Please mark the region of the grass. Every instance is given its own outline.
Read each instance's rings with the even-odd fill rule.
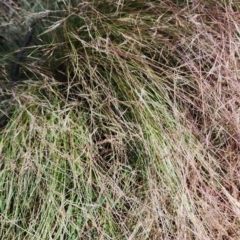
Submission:
[[[14,85],[11,80],[11,73],[17,51],[21,46],[21,40],[13,38],[11,42],[1,39],[0,64],[1,87],[0,176],[0,239],[202,239],[238,239],[240,235],[239,172],[239,91],[239,60],[240,22],[238,1],[202,1],[198,3],[187,1],[119,1],[114,3],[107,1],[57,1],[39,1],[23,1],[13,16],[18,22],[22,38],[31,22],[38,19],[32,43],[25,49],[18,83]],[[15,25],[7,30],[14,37]]]

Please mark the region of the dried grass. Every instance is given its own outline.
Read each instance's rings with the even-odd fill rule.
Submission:
[[[239,218],[240,211],[239,152],[240,137],[239,122],[239,62],[240,24],[238,1],[144,1],[137,0],[113,3],[106,1],[87,1],[77,4],[73,1],[64,1],[60,4],[38,10],[52,12],[39,22],[36,37],[37,44],[33,43],[27,50],[25,59],[22,64],[21,82],[14,87],[3,87],[2,97],[12,96],[3,102],[12,107],[5,110],[10,119],[1,131],[0,140],[1,166],[1,187],[0,234],[3,239],[202,239],[238,239],[240,235]],[[1,63],[1,69],[7,82],[7,66]],[[35,12],[40,8],[37,4],[27,11]],[[4,54],[6,61],[12,57]]]

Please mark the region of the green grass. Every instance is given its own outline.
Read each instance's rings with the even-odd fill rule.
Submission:
[[[203,1],[197,4],[189,1],[90,1],[39,1],[23,1],[12,17],[16,19],[17,24],[11,23],[7,30],[11,37],[18,27],[21,39],[12,38],[12,42],[1,39],[0,60],[1,107],[0,154],[0,239],[190,239],[238,239],[240,235],[239,174],[239,77],[239,1]],[[24,52],[18,83],[14,85],[11,80],[11,73],[16,54],[31,22],[38,19],[33,40]]]

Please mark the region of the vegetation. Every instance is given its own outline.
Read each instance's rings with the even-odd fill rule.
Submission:
[[[16,6],[7,5],[5,1],[1,3],[12,15],[5,34],[1,36],[0,51],[0,123],[0,233],[1,239],[139,239],[238,239],[240,235],[240,179],[239,149],[240,145],[240,47],[240,5],[238,0],[168,1],[137,0],[133,1],[72,1],[39,1],[22,1]],[[32,41],[25,49],[20,64],[19,82],[12,83],[12,69],[30,24],[36,20]]]

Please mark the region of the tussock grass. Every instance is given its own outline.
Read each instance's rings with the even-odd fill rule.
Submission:
[[[88,1],[78,2],[74,1],[61,1],[55,4],[41,1],[23,7],[31,20],[41,18],[37,24],[33,42],[25,50],[25,56],[21,64],[20,82],[13,86],[10,77],[14,52],[1,53],[6,63],[1,62],[1,71],[4,84],[2,88],[1,119],[5,118],[0,137],[1,171],[1,197],[0,234],[3,239],[235,239],[240,236],[239,217],[239,100],[239,1],[202,1],[198,3],[187,1],[114,1]]]

